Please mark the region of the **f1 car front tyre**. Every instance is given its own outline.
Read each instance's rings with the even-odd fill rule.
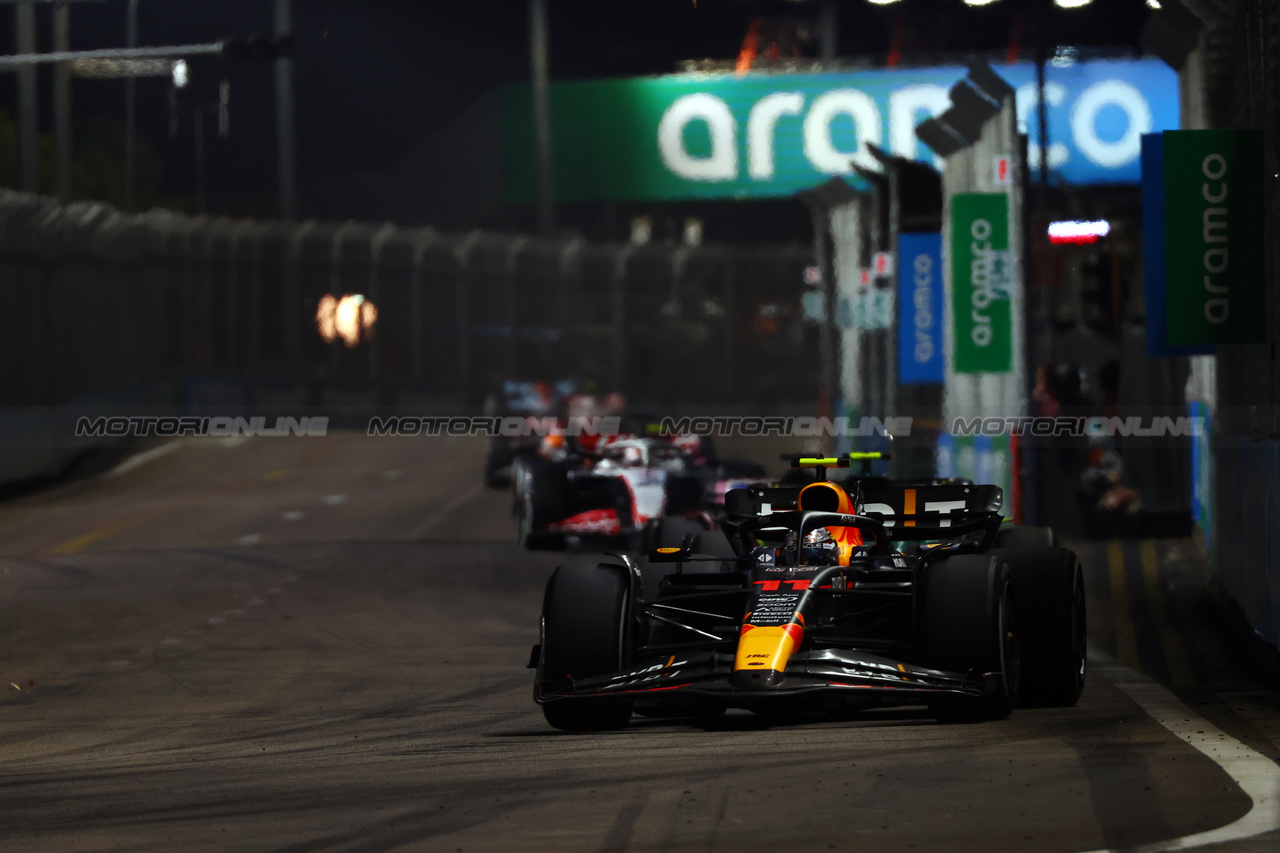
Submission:
[[[953,673],[995,674],[995,691],[980,698],[949,696],[930,703],[930,709],[939,719],[994,720],[1007,718],[1018,702],[1021,666],[1013,600],[1013,583],[1010,571],[1001,559],[985,554],[949,556],[929,564],[922,572],[917,629],[925,666]]]
[[[515,460],[515,456],[509,444],[505,444],[494,441],[490,445],[485,459],[484,470],[484,480],[487,487],[495,489],[505,488],[510,484],[512,469]]]
[[[1008,564],[1015,582],[1022,625],[1023,679],[1023,704],[1056,707],[1073,706],[1082,694],[1086,670],[1087,619],[1082,567],[1076,553],[1063,548],[1004,548],[988,552]]]
[[[579,679],[619,672],[627,656],[625,629],[629,604],[629,581],[624,572],[610,566],[577,563],[558,566],[549,580],[544,599],[542,657],[539,673],[545,690],[556,690]],[[547,701],[542,707],[547,722],[555,728],[567,731],[595,731],[621,728],[632,716],[633,703],[628,701],[573,698]]]

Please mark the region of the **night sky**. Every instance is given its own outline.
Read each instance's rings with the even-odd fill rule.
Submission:
[[[526,0],[296,0],[294,7],[298,112],[299,167],[303,180],[324,181],[326,176],[381,171],[407,157],[501,83],[528,79],[528,8]],[[751,18],[811,19],[817,4],[770,0],[550,0],[551,76],[567,79],[668,73],[683,59],[736,57]],[[206,118],[210,206],[214,212],[271,216],[275,209],[274,87],[271,64],[209,58],[191,61],[191,84],[180,95],[186,105],[215,102],[220,79],[231,83],[231,135],[218,140],[213,113]],[[965,7],[959,0],[907,0],[887,7],[851,0],[841,5],[840,54],[882,59],[896,44],[905,60],[967,50],[1006,51],[1013,38],[1027,59],[1032,53],[1032,37],[1024,3],[1003,0],[982,8]],[[210,42],[232,34],[271,31],[271,2],[262,0],[140,0],[140,45]],[[166,79],[145,79],[139,83],[139,132],[163,161],[162,193],[172,197],[190,196],[194,189],[192,118],[185,114],[177,139],[170,139]],[[1052,32],[1062,42],[1134,47],[1145,11],[1143,0],[1099,0],[1086,10],[1057,11]],[[72,49],[124,46],[125,0],[72,3]],[[95,118],[123,121],[123,82],[77,79],[72,93],[78,126]],[[48,68],[42,69],[41,119],[44,130],[52,128]],[[48,8],[37,9],[40,50],[52,48]],[[0,106],[15,114],[16,98],[11,77],[0,85]],[[0,41],[13,45],[11,13],[0,10]],[[809,56],[817,53],[816,39],[803,46]]]

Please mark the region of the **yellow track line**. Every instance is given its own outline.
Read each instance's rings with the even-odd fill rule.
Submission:
[[[138,526],[153,518],[160,513],[154,512],[138,516],[132,516],[103,523],[83,534],[60,544],[51,549],[54,555],[70,555],[78,553],[98,541],[112,537],[121,532],[130,528]]]
[[[1191,684],[1196,680],[1189,664],[1186,649],[1178,634],[1169,623],[1166,615],[1164,595],[1159,576],[1159,562],[1154,541],[1147,538],[1139,543],[1139,555],[1149,602],[1149,610],[1160,639],[1174,684]]]
[[[1140,670],[1141,666],[1136,644],[1136,633],[1132,622],[1128,592],[1126,584],[1123,543],[1113,540],[1108,543],[1108,568],[1110,583],[1110,599],[1112,620],[1115,627],[1116,645],[1116,656],[1124,665]]]

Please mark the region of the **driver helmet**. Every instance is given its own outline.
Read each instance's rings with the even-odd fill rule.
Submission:
[[[821,527],[807,533],[803,538],[802,557],[805,562],[811,564],[826,565],[831,564],[837,560],[838,550],[838,544],[827,528]]]
[[[549,457],[553,458],[562,454],[566,451],[564,434],[552,433],[545,436],[542,440],[540,447],[540,453],[545,457]]]
[[[644,455],[643,451],[640,447],[628,446],[623,449],[621,463],[627,467],[638,467],[643,465],[644,461]]]
[[[806,534],[804,538],[804,544],[805,548],[822,547],[833,540],[829,531],[824,527],[819,527]]]

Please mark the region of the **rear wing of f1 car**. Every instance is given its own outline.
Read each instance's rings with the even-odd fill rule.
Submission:
[[[890,538],[918,540],[955,538],[978,530],[989,531],[991,540],[1002,521],[999,511],[1003,502],[1003,491],[999,486],[943,483],[893,483],[866,490],[859,486],[852,495],[855,513],[822,526],[881,526]],[[797,514],[808,516],[813,513],[800,511],[800,489],[752,486],[726,492],[725,507],[729,524],[740,531],[790,526]]]

